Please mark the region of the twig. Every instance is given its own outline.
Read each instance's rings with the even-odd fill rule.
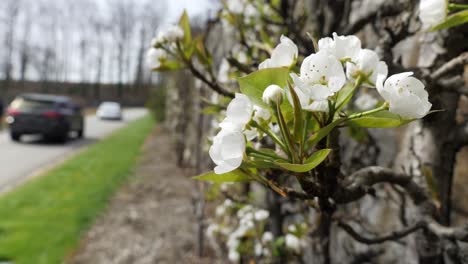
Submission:
[[[405,174],[396,172],[387,168],[376,166],[370,166],[357,171],[350,176],[349,178],[354,180],[351,185],[336,192],[333,197],[337,203],[348,203],[359,199],[370,192],[373,185],[380,183],[389,183],[398,185],[405,189],[415,203],[417,205],[431,200],[429,194],[421,187],[414,182],[411,177]]]
[[[388,235],[379,237],[371,238],[365,237],[355,230],[351,226],[346,223],[342,221],[338,221],[338,226],[344,230],[352,237],[357,241],[366,244],[376,244],[383,243],[389,241],[396,241],[409,235],[420,229],[424,228],[426,226],[423,222],[419,222],[414,225],[399,231],[393,231]]]
[[[430,75],[432,79],[437,79],[450,72],[460,67],[464,67],[468,62],[468,52],[463,52],[461,54],[449,61],[444,64]]]

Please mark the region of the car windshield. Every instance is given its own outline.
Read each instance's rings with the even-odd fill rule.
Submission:
[[[108,102],[106,103],[102,103],[100,107],[104,109],[109,109],[116,110],[120,109],[120,105],[117,103]]]
[[[52,109],[54,108],[55,103],[54,101],[40,100],[36,100],[21,98],[17,98],[12,102],[10,106],[14,109],[25,111],[42,111]]]

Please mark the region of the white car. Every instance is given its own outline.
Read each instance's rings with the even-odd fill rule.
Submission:
[[[122,109],[120,104],[116,102],[102,102],[99,106],[96,113],[97,117],[103,120],[121,120],[122,118]]]

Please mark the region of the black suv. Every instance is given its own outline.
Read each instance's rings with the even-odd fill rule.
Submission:
[[[79,138],[83,136],[84,124],[84,120],[81,108],[68,97],[64,96],[37,94],[23,94],[18,96],[12,101],[7,110],[7,115],[6,120],[9,125],[11,138],[15,141],[19,141],[22,134],[41,134],[48,139],[64,142],[68,139],[68,135],[70,131],[76,131]]]

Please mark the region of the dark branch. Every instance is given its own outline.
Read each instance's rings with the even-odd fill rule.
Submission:
[[[433,79],[437,79],[448,73],[458,69],[463,69],[463,68],[467,63],[468,65],[468,52],[464,52],[459,55],[451,60],[447,62],[431,74],[431,78]]]
[[[192,74],[199,79],[204,83],[210,87],[211,89],[220,94],[231,98],[234,98],[234,93],[228,91],[223,88],[216,82],[208,80],[193,64],[190,60],[187,64],[187,65]]]
[[[380,237],[370,238],[364,236],[355,230],[351,226],[346,223],[339,221],[337,225],[344,230],[352,237],[357,241],[366,244],[376,244],[383,243],[389,241],[396,241],[409,235],[415,232],[420,229],[424,228],[425,226],[424,222],[420,222],[414,225],[399,231],[393,231],[388,235]]]
[[[291,188],[284,188],[283,190],[285,191],[288,197],[288,198],[302,200],[309,200],[314,199],[314,197],[304,192],[295,190]]]
[[[457,126],[457,140],[460,145],[458,146],[462,147],[468,145],[468,121],[464,123]]]
[[[441,238],[456,240],[464,242],[468,242],[468,224],[463,225],[465,226],[455,227],[445,227],[434,221],[430,221],[426,226],[429,231]]]
[[[337,191],[333,197],[337,203],[348,203],[359,199],[372,191],[372,186],[379,183],[388,183],[400,186],[406,191],[415,203],[417,205],[431,200],[431,199],[427,192],[413,181],[411,177],[405,174],[396,172],[390,169],[376,166],[371,166],[357,171],[350,176],[353,182],[349,186]]]

